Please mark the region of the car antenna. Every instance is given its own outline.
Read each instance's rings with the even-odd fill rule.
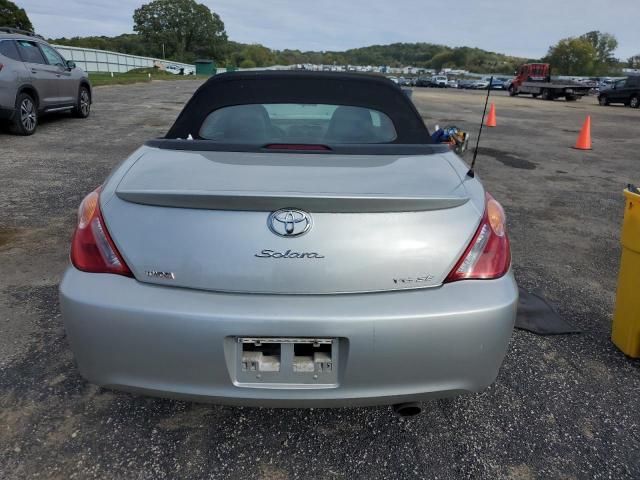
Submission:
[[[479,145],[484,125],[485,118],[489,99],[493,82],[493,76],[491,76],[489,83],[484,109],[482,117],[481,124],[479,131],[472,161],[469,170],[466,175],[471,178],[475,178],[475,172],[474,170],[478,153]]]

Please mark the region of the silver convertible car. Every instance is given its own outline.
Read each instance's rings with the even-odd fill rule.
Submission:
[[[228,73],[212,78],[197,90],[165,137],[149,141],[114,170],[102,186],[82,200],[71,249],[71,263],[59,288],[65,328],[81,374],[90,382],[107,387],[155,395],[227,404],[286,407],[322,407],[390,404],[401,414],[417,413],[422,400],[481,390],[495,381],[513,330],[518,293],[513,275],[504,211],[447,145],[434,144],[418,112],[400,88],[385,78],[356,74],[289,72]]]

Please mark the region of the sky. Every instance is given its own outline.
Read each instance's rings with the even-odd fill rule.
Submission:
[[[612,33],[618,38],[619,46],[616,55],[623,59],[640,53],[640,28],[637,21],[640,16],[640,0],[613,0],[609,3],[601,0],[401,0],[213,0],[198,0],[222,17],[230,40],[246,43],[259,43],[274,49],[327,50],[342,50],[370,45],[400,42],[425,42],[456,46],[467,46],[529,58],[540,58],[560,39],[596,30]],[[116,35],[133,31],[132,12],[146,0],[12,0],[27,11],[37,33],[49,38],[96,35]]]

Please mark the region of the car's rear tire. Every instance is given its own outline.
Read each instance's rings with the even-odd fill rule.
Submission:
[[[80,118],[85,118],[89,117],[90,113],[91,105],[91,95],[87,86],[81,85],[79,89],[76,107],[74,108],[73,113],[75,117]]]
[[[10,129],[12,133],[19,135],[27,136],[32,135],[36,131],[38,124],[38,116],[37,105],[33,97],[26,93],[20,93],[17,97],[16,102],[16,106]]]
[[[636,96],[634,96],[630,99],[629,106],[632,108],[636,108],[634,109],[640,108],[640,97]]]
[[[609,104],[609,99],[604,95],[600,95],[598,99],[599,105],[604,106],[608,106]]]

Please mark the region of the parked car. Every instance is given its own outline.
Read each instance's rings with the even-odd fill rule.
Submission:
[[[29,32],[3,27],[0,31],[0,120],[8,121],[12,132],[21,135],[30,135],[35,133],[41,115],[51,112],[71,111],[78,118],[87,118],[90,114],[92,95],[91,85],[86,73],[76,66],[74,62],[65,60],[59,52],[40,37]]]
[[[447,87],[450,88],[458,88],[458,84],[457,80],[452,80],[454,79],[447,81]]]
[[[507,91],[509,90],[513,81],[513,78],[508,78],[510,79],[505,80],[503,85],[503,89]]]
[[[640,108],[640,76],[631,76],[625,79],[617,81],[607,88],[601,90],[598,95],[598,98],[600,105],[608,105],[612,103],[619,103],[624,104],[633,108]]]
[[[165,67],[165,71],[172,74],[177,75],[181,74],[181,72],[180,68],[176,65],[166,65]]]
[[[488,89],[489,87],[489,79],[480,79],[482,80],[477,80],[473,81],[470,88],[475,89]]]
[[[399,81],[398,77],[393,76],[389,76],[388,79],[394,83],[397,84],[399,84]]]
[[[576,80],[578,82],[582,84],[591,88],[596,88],[598,87],[598,83],[596,80],[588,78],[581,78]]]
[[[445,76],[433,76],[431,80],[431,85],[432,87],[441,88],[446,88],[448,83],[448,78]]]
[[[462,80],[458,80],[458,88],[461,89],[468,89],[473,88],[475,81],[476,80],[464,79]]]
[[[431,78],[429,77],[419,77],[416,81],[416,86],[419,87],[430,87],[431,85]]]
[[[164,68],[167,73],[171,73],[177,75],[194,75],[196,70],[192,67],[187,67],[175,65],[168,65]]]
[[[81,374],[91,382],[111,388],[225,404],[320,407],[393,403],[400,414],[418,413],[420,406],[410,402],[480,390],[495,381],[514,327],[518,295],[513,273],[504,210],[447,144],[435,144],[411,100],[388,79],[358,74],[287,71],[226,73],[211,78],[196,91],[164,138],[149,141],[114,170],[102,186],[82,200],[68,267],[60,286],[60,301],[65,328]]]
[[[579,78],[575,80],[582,85],[589,87],[589,94],[595,95],[597,96],[599,92],[599,84],[597,80],[593,78]]]
[[[491,83],[491,86],[492,90],[504,90],[505,81],[497,77],[494,77]],[[484,79],[488,82],[490,80],[490,76],[489,79]]]
[[[404,77],[400,77],[398,80],[398,84],[401,86],[410,86],[410,82],[408,79]]]
[[[607,79],[603,79],[597,82],[597,87],[599,90],[603,90],[607,88],[610,88],[615,82],[615,80]]]

